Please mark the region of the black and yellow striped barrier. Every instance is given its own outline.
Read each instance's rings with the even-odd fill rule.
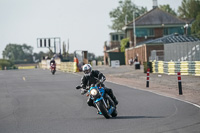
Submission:
[[[200,61],[195,61],[195,76],[200,76]]]
[[[176,72],[181,72],[181,75],[191,75],[200,76],[200,61],[188,61],[174,62],[170,61],[170,62],[157,61],[153,61],[152,63],[152,67],[153,73],[164,73],[170,75],[175,75],[178,73]]]

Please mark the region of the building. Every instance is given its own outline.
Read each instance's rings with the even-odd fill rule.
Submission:
[[[154,8],[145,14],[135,19],[136,20],[126,25],[123,29],[125,32],[125,38],[129,38],[130,42],[131,45],[129,46],[133,47],[137,46],[137,43],[158,38],[175,33],[181,34],[181,35],[185,34],[190,35],[190,26],[194,19],[190,19],[184,20],[170,14],[162,10],[157,7]],[[134,39],[134,34],[136,37],[135,41]],[[135,24],[135,29],[134,28],[134,22]],[[135,31],[135,35],[134,32],[134,30]]]
[[[158,8],[156,0],[154,2],[153,9],[141,16],[137,18],[123,27],[124,34],[124,38],[129,38],[129,47],[125,52],[126,61],[126,65],[131,57],[135,58],[136,56],[142,65],[144,61],[148,61],[152,50],[164,50],[164,46],[162,45],[165,43],[151,43],[149,42],[154,42],[153,40],[172,35],[173,36],[176,34],[180,35],[184,35],[187,36],[191,34],[191,26],[194,19],[181,19],[166,12]],[[116,42],[112,40],[117,37],[114,37],[115,34],[110,33],[111,38],[112,36],[110,45],[104,45],[104,61],[106,65],[108,61],[108,52],[120,52],[120,47],[119,42],[115,43],[113,42]],[[119,36],[118,34],[118,41],[120,41]]]
[[[108,53],[115,52],[120,52],[120,42],[123,38],[124,39],[125,34],[123,33],[125,32],[112,32],[114,33],[110,33],[110,40],[108,45],[107,42],[105,42],[104,47],[104,64],[106,65],[110,65],[110,61],[112,60],[109,55],[111,55]]]
[[[177,61],[195,61],[200,60],[200,39],[192,36],[181,35],[176,33],[177,34],[173,34],[162,37],[156,39],[150,40],[144,42],[138,43],[136,47],[133,47],[126,49],[125,53],[126,57],[126,64],[128,64],[128,60],[133,57],[133,58],[137,56],[137,57],[141,64],[143,64],[143,62],[146,62],[151,60],[172,61],[170,60]]]

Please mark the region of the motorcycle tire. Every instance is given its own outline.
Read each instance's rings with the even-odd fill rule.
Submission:
[[[114,102],[109,95],[106,95],[106,99],[107,99],[109,103],[108,102],[109,106],[111,106],[115,107],[115,109],[111,115],[112,117],[116,117],[118,113],[117,114],[116,105],[115,106]]]
[[[98,102],[97,101],[97,106],[98,106],[103,116],[107,119],[111,118],[110,117],[110,115],[109,115],[107,110],[102,100]]]
[[[53,70],[52,73],[53,76],[55,74],[55,70]]]
[[[117,115],[118,114],[116,108],[111,115],[112,117],[116,117]]]

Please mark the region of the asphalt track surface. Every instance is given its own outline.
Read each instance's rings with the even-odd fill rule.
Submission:
[[[76,74],[59,72],[57,71],[55,75],[51,75],[50,70],[35,69],[33,70],[22,70],[0,71],[0,133],[200,133],[200,109],[190,104],[177,100],[157,95],[150,92],[143,91],[128,87],[115,84],[109,82],[105,82],[107,87],[112,88],[119,102],[118,108],[118,115],[116,118],[106,119],[102,116],[97,114],[96,108],[88,107],[86,102],[87,97],[83,95],[80,95],[80,91],[75,89],[75,86],[80,84],[81,76]]]

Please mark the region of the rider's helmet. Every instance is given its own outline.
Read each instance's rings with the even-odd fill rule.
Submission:
[[[53,59],[55,58],[51,58],[51,61],[55,60]]]
[[[86,64],[82,67],[84,68],[82,69],[85,75],[88,76],[90,75],[92,70],[92,66],[90,64]]]

